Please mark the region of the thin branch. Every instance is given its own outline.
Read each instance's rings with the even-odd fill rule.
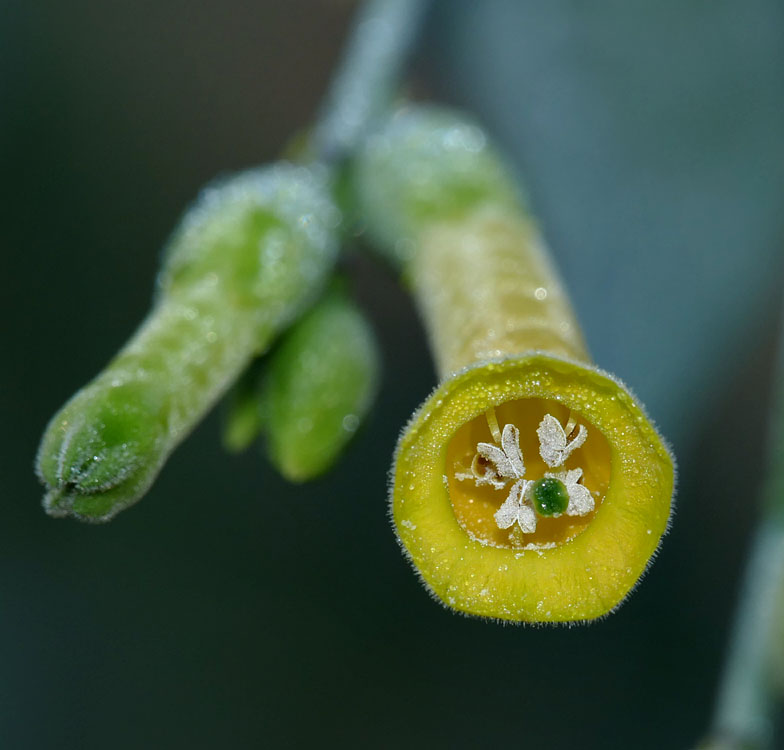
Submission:
[[[713,747],[762,749],[770,747],[772,736],[772,718],[777,697],[774,679],[783,666],[775,663],[775,639],[783,633],[784,599],[784,329],[783,325],[770,423],[768,476],[765,483],[763,516],[753,542],[724,671],[717,698],[712,727]]]
[[[321,160],[332,162],[340,160],[353,151],[378,117],[386,111],[397,90],[399,78],[415,40],[429,0],[368,0],[359,10],[343,56],[333,76],[312,136],[314,155]]]

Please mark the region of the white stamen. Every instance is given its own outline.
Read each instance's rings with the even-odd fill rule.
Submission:
[[[502,529],[507,529],[518,523],[523,533],[533,533],[536,529],[537,522],[534,510],[525,501],[529,484],[527,480],[521,479],[514,483],[506,499],[494,516],[497,526]]]
[[[534,481],[523,478],[526,470],[520,445],[519,430],[514,424],[507,423],[501,432],[493,407],[486,412],[487,422],[496,444],[481,442],[477,444],[477,452],[473,459],[470,473],[454,473],[458,480],[472,479],[477,486],[489,485],[498,490],[503,489],[512,481],[511,487],[505,500],[494,516],[497,526],[503,530],[519,525],[521,531],[526,534],[535,533],[537,525],[537,516],[529,494]],[[569,442],[568,437],[577,425],[576,419],[571,413],[565,429],[555,417],[550,414],[545,415],[536,431],[540,442],[540,455],[549,468],[562,469],[564,463],[571,453],[583,445],[587,437],[586,426],[579,425],[577,435]],[[595,509],[595,501],[589,490],[580,483],[583,473],[581,468],[547,473],[543,476],[555,478],[564,483],[569,497],[569,501],[565,514],[571,516],[584,516]]]
[[[551,468],[556,468],[562,466],[573,451],[582,446],[587,438],[587,431],[583,424],[579,426],[578,433],[571,441],[567,442],[567,433],[556,418],[547,413],[542,420],[537,430],[540,443],[540,454],[544,462]]]
[[[589,490],[584,485],[579,483],[583,473],[581,468],[551,473],[546,473],[544,477],[550,477],[555,478],[563,482],[567,490],[569,501],[565,514],[569,516],[584,516],[594,510],[595,506],[595,501]]]

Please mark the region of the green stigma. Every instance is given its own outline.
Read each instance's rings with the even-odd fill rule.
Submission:
[[[561,480],[551,477],[547,477],[535,481],[532,486],[531,495],[536,512],[542,516],[553,516],[562,514],[567,508],[569,501],[569,496],[565,485]]]

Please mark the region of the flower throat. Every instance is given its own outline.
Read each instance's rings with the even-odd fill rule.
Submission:
[[[447,478],[451,502],[457,521],[471,538],[490,546],[523,549],[556,547],[575,537],[590,524],[607,490],[610,476],[610,450],[606,440],[597,429],[587,426],[579,416],[557,402],[541,399],[523,399],[504,403],[463,425],[450,442],[447,453]]]

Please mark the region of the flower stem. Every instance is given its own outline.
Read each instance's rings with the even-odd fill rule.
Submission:
[[[770,428],[768,472],[763,490],[763,516],[753,540],[722,678],[717,697],[711,732],[716,742],[723,741],[731,747],[761,749],[770,747],[772,731],[772,717],[777,691],[784,683],[784,664],[781,660],[781,641],[784,636],[784,326],[782,326]]]
[[[339,161],[354,151],[376,120],[386,112],[395,94],[404,64],[416,40],[417,32],[428,5],[428,0],[368,0],[360,8],[355,19],[348,43],[331,83],[312,136],[311,146],[317,159],[326,162]]]
[[[745,575],[730,646],[717,699],[713,724],[713,735],[735,741],[739,746],[763,749],[770,746],[772,726],[771,717],[775,697],[772,690],[771,653],[774,638],[781,637],[781,624],[776,622],[781,613],[777,609],[784,583],[784,526],[766,518],[761,524],[755,535]]]

